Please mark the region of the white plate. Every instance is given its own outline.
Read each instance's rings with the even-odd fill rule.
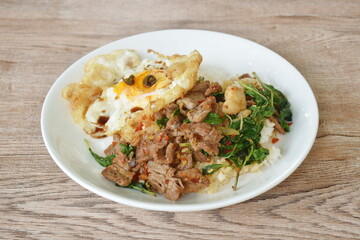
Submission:
[[[277,54],[260,45],[242,38],[221,33],[197,30],[166,30],[135,35],[116,41],[99,48],[83,57],[68,68],[56,81],[48,93],[43,106],[41,120],[41,128],[45,144],[51,156],[61,169],[71,178],[85,188],[99,195],[119,203],[141,208],[164,211],[194,211],[212,209],[228,206],[250,199],[274,187],[290,175],[304,160],[311,148],[315,139],[318,127],[318,108],[313,92],[304,78],[291,64]],[[72,120],[68,103],[61,96],[61,91],[68,83],[81,81],[84,64],[91,58],[100,54],[108,53],[116,49],[126,49],[135,49],[144,57],[148,57],[146,50],[150,48],[169,55],[176,53],[185,54],[196,48],[203,56],[202,68],[210,69],[217,77],[221,71],[230,76],[244,73],[257,72],[263,81],[271,83],[286,94],[292,106],[294,124],[292,126],[291,132],[282,138],[279,145],[283,155],[281,159],[271,166],[263,168],[262,172],[242,175],[239,180],[241,188],[235,192],[231,188],[231,183],[223,187],[217,194],[190,194],[173,203],[161,196],[154,197],[132,190],[117,187],[112,183],[104,179],[101,173],[102,168],[91,157],[84,143],[84,138],[89,138]],[[92,140],[91,141],[95,151],[99,152],[107,147],[109,140]]]

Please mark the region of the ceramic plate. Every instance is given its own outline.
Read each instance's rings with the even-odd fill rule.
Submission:
[[[303,161],[313,145],[318,127],[318,108],[313,92],[304,78],[288,61],[272,51],[258,44],[239,37],[216,32],[196,30],[166,30],[135,35],[113,42],[97,49],[83,57],[69,67],[56,81],[48,93],[43,106],[41,120],[41,128],[45,144],[50,154],[59,167],[71,178],[85,188],[97,194],[113,201],[131,206],[147,209],[165,211],[195,211],[219,208],[242,202],[255,197],[274,187],[289,176]],[[110,138],[98,140],[89,138],[72,120],[68,103],[61,95],[62,89],[71,82],[79,82],[82,76],[85,63],[90,59],[98,55],[108,53],[117,49],[135,49],[143,57],[152,57],[147,54],[147,49],[152,49],[168,55],[176,53],[187,54],[196,48],[203,56],[201,71],[205,71],[216,79],[247,73],[256,72],[264,82],[272,84],[285,93],[292,105],[293,121],[291,132],[283,137],[278,145],[282,150],[282,158],[270,166],[264,167],[261,172],[244,174],[239,179],[239,190],[233,192],[232,187],[233,181],[221,188],[217,194],[190,194],[173,203],[161,196],[154,197],[133,190],[116,187],[113,183],[106,180],[101,174],[103,168],[96,163],[89,153],[84,143],[84,138],[90,139],[94,151],[101,153],[111,141]]]

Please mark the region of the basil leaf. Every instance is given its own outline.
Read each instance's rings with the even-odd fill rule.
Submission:
[[[175,110],[174,111],[171,115],[170,118],[174,118],[173,117],[180,114],[180,109],[178,108]]]
[[[262,147],[261,147],[254,149],[254,150],[252,154],[256,161],[259,163],[263,162],[263,161],[269,154],[269,150]]]
[[[165,117],[163,118],[161,118],[156,120],[156,124],[161,128],[165,127],[167,122],[168,122],[169,119]]]
[[[88,148],[90,152],[93,157],[101,166],[106,167],[112,164],[112,160],[116,157],[115,156],[114,154],[106,157],[102,157],[98,155],[89,147],[90,148]]]
[[[190,123],[191,121],[187,118],[182,122],[186,123]]]
[[[199,151],[207,157],[211,156],[204,150],[202,149]]]
[[[224,120],[225,119],[221,118],[219,114],[215,113],[210,112],[204,120],[204,122],[208,123],[212,125],[221,124]]]
[[[229,166],[225,164],[211,164],[213,165],[204,166],[206,167],[202,168],[202,174],[204,175],[208,175],[212,174],[216,172],[221,168],[225,166]]]
[[[137,190],[143,193],[148,194],[153,196],[157,196],[156,195],[155,193],[151,191],[150,187],[143,183],[137,182],[131,182],[131,184],[127,186],[121,186],[117,184],[114,184],[118,187],[128,188]]]
[[[135,147],[130,144],[126,145],[125,145],[121,143],[118,144],[121,146],[122,152],[128,156],[129,156],[130,153],[135,150]]]

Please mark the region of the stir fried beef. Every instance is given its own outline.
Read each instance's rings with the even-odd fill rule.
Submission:
[[[149,182],[153,189],[157,192],[164,194],[164,196],[173,201],[175,201],[179,198],[180,198],[184,190],[184,186],[179,178],[175,177],[175,171],[177,170],[167,165],[161,165],[157,163],[153,162],[148,168],[149,172],[148,182]]]
[[[117,155],[113,160],[113,164],[107,167],[102,171],[102,175],[107,179],[116,183],[121,186],[126,186],[130,184],[136,172],[132,172],[127,162],[127,158],[122,155]]]
[[[190,92],[200,92],[205,93],[206,91],[210,86],[210,81],[206,80],[207,81],[202,81],[197,83],[191,90]]]
[[[193,155],[194,157],[197,162],[208,162],[210,161],[209,157],[208,157],[200,151],[197,151],[193,152]]]
[[[208,186],[210,182],[195,166],[195,162],[206,162],[210,161],[209,156],[217,155],[219,151],[220,141],[223,136],[215,127],[207,123],[203,122],[210,112],[214,112],[223,117],[221,110],[222,103],[217,103],[215,97],[210,95],[223,90],[219,84],[212,84],[208,81],[202,81],[197,83],[193,89],[182,98],[178,99],[175,103],[171,103],[165,108],[154,114],[154,120],[167,118],[166,126],[162,125],[160,130],[152,134],[146,133],[141,136],[139,141],[135,147],[131,152],[123,153],[123,146],[128,146],[128,143],[122,141],[120,135],[116,134],[114,136],[113,143],[104,151],[107,156],[115,155],[111,165],[105,168],[102,173],[105,178],[116,183],[121,186],[127,186],[134,182],[141,181],[145,181],[150,185],[152,190],[162,194],[167,198],[173,201],[177,201],[184,193],[196,192]],[[192,123],[187,123],[185,119]]]
[[[192,155],[190,151],[186,151],[188,152],[180,152],[178,157],[180,161],[181,162],[177,165],[177,169],[182,170],[192,168],[194,164],[193,162]],[[182,150],[189,150],[186,148]]]
[[[207,123],[202,122],[200,123],[196,123],[184,124],[181,126],[181,130],[185,133],[185,135],[189,140],[193,149],[196,151],[198,151],[202,149],[206,152],[213,156],[218,154],[219,150],[218,148],[220,145],[219,141],[223,138],[223,136],[220,131],[219,131],[214,127]]]
[[[166,156],[166,164],[172,165],[171,164],[174,162],[176,149],[177,149],[177,144],[175,143],[170,142],[167,146],[166,149],[165,158]]]
[[[210,182],[197,168],[190,168],[192,169],[182,170],[177,172],[177,176],[180,177],[184,186],[184,193],[186,193],[197,192],[206,187],[209,186]]]
[[[168,134],[170,137],[174,137],[183,136],[183,133],[180,131],[179,130],[182,123],[182,122],[178,116],[173,116],[175,117],[170,118],[167,123],[166,125],[166,129]]]
[[[179,107],[176,103],[172,103],[168,105],[165,109],[165,116],[170,119],[175,110],[179,108]]]
[[[193,109],[203,101],[205,100],[205,97],[203,93],[199,92],[191,92],[183,97],[183,98],[177,100],[176,102],[180,109],[180,112],[184,115],[186,115],[188,111]]]
[[[140,163],[142,162],[146,162],[150,160],[152,160],[152,155],[150,151],[150,147],[152,142],[153,141],[146,136],[144,134],[136,148],[136,161]]]
[[[213,83],[207,88],[205,92],[205,96],[209,96],[215,93],[219,93],[222,92],[222,88],[220,84],[216,82],[214,83]]]
[[[214,110],[216,101],[215,99],[216,98],[212,96],[210,97],[209,97],[192,110],[187,113],[187,115],[188,119],[192,122],[202,122],[207,116],[210,112]]]

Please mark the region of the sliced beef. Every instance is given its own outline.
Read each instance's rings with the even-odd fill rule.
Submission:
[[[143,135],[141,140],[136,149],[136,161],[139,162],[145,162],[153,159],[158,162],[160,163],[164,163],[166,162],[165,155],[165,149],[163,149],[167,146],[169,139],[169,137],[165,131],[166,130],[159,130],[152,136]]]
[[[165,113],[166,117],[170,119],[171,117],[171,116],[175,110],[179,108],[179,107],[176,103],[172,103],[168,105],[167,106],[165,109]]]
[[[164,111],[158,111],[160,112],[155,112],[154,115],[155,120],[161,119],[161,118],[165,117]]]
[[[114,134],[113,136],[113,140],[112,144],[109,145],[108,148],[105,149],[104,152],[106,156],[114,155],[118,155],[123,154],[121,146],[120,147],[119,143],[126,144],[126,142],[122,140],[121,139],[119,134]]]
[[[184,186],[182,183],[181,179],[177,178],[171,178],[167,185],[167,187],[164,196],[170,200],[173,201],[175,201],[179,199],[184,191]]]
[[[186,115],[188,111],[193,109],[202,102],[205,98],[204,94],[200,92],[190,92],[182,98],[178,99],[176,102],[180,109],[180,112],[184,115]]]
[[[215,104],[214,111],[215,113],[220,114],[218,115],[222,118],[225,116],[223,112],[222,113],[222,108],[224,103],[223,102],[219,102]]]
[[[133,178],[135,174],[135,172],[130,171],[130,168],[128,164],[121,158],[117,156],[113,161],[114,163],[111,165],[107,167],[102,171],[102,175],[108,180],[114,182],[119,185],[122,186],[127,186],[131,183]]]
[[[145,162],[151,160],[152,160],[152,155],[150,149],[152,142],[148,137],[147,135],[143,135],[136,149],[136,162],[141,163],[141,162]]]
[[[166,164],[170,165],[171,164],[174,162],[176,149],[177,149],[177,144],[173,143],[169,143],[166,148],[165,159],[166,157]]]
[[[184,134],[180,131],[179,130],[182,123],[179,117],[177,116],[172,117],[174,118],[170,118],[166,125],[167,134],[172,137],[184,136],[182,135]]]
[[[207,123],[202,122],[200,123],[195,123],[185,124],[187,123],[182,124],[181,129],[189,140],[193,149],[196,151],[198,151],[202,149],[211,155],[217,155],[219,151],[218,148],[220,145],[219,141],[223,138],[223,136],[220,131],[219,131],[214,127]]]
[[[196,151],[192,153],[194,154],[193,155],[194,157],[197,162],[208,162],[210,161],[209,157],[208,157],[205,155],[200,151]]]
[[[206,80],[206,81],[197,82],[195,86],[191,89],[191,92],[200,92],[205,93],[205,92],[210,86],[210,81]]]
[[[180,177],[184,186],[185,187],[184,192],[185,193],[197,192],[206,187],[209,186],[210,182],[197,168],[190,168],[192,169],[182,170],[177,172],[177,176]]]
[[[180,179],[175,177],[175,169],[167,165],[162,165],[155,162],[151,162],[150,166],[148,168],[149,173],[148,180],[149,183],[155,191],[164,194],[164,196],[173,201],[175,201],[181,196],[184,189],[182,183]]]
[[[177,166],[177,169],[182,170],[193,168],[194,164],[193,162],[192,155],[189,148],[185,148],[181,150],[189,150],[190,151],[185,152],[181,152],[180,150],[179,157],[180,162]]]
[[[155,161],[160,164],[167,164],[167,160],[165,154],[166,154],[166,150],[165,148],[157,149],[154,148],[152,151],[152,156],[154,160]]]
[[[211,84],[209,88],[207,88],[205,92],[205,96],[209,96],[215,93],[219,93],[222,92],[222,88],[220,84],[216,82],[215,82]]]
[[[191,122],[202,122],[210,112],[214,110],[216,102],[216,100],[214,96],[210,96],[203,102],[192,110],[187,113],[187,116]]]
[[[165,152],[165,148],[167,145],[169,141],[169,137],[164,130],[160,130],[155,133],[154,138],[150,145],[150,151],[152,156],[155,161],[161,164],[165,164],[166,162]]]

